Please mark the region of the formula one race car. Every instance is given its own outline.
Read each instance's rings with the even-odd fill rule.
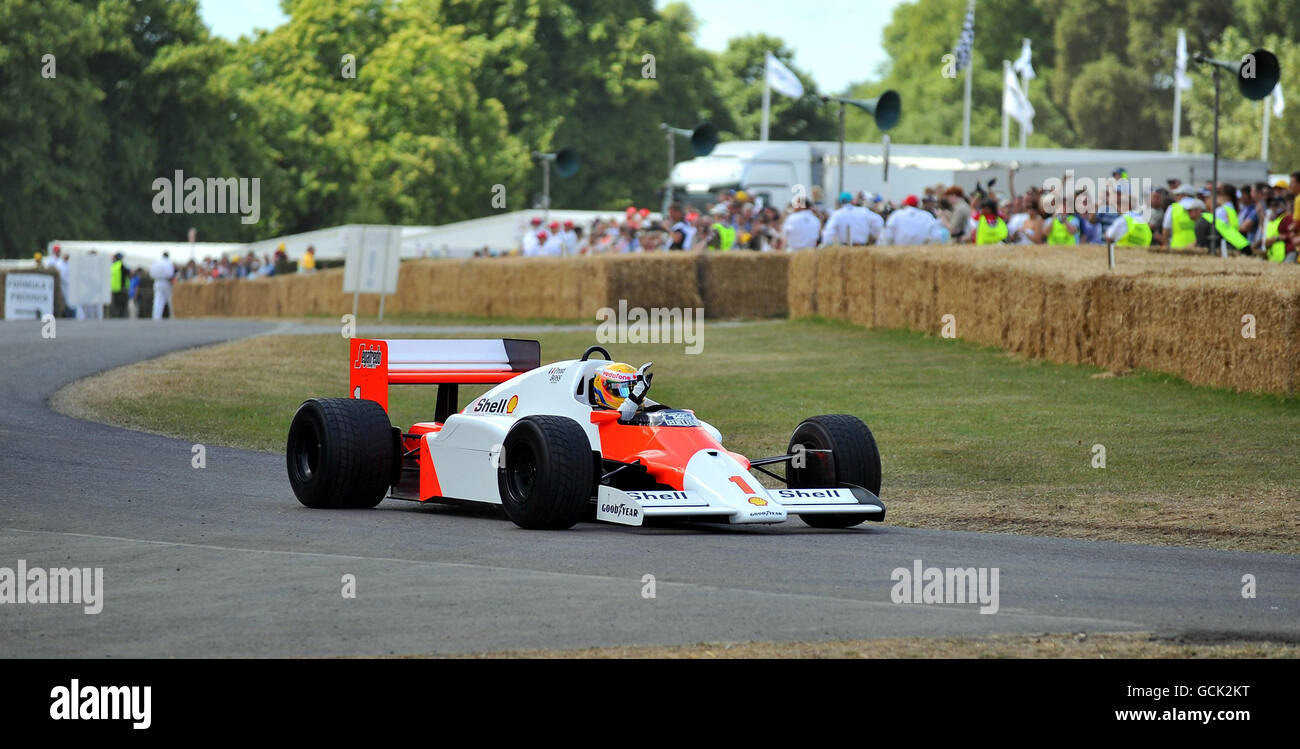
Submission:
[[[648,518],[672,518],[740,524],[781,522],[794,514],[813,527],[841,528],[884,519],[885,506],[878,496],[882,465],[872,433],[858,417],[846,415],[815,416],[798,424],[783,455],[753,460],[723,448],[719,431],[689,410],[670,408],[646,398],[653,378],[649,363],[638,369],[611,362],[607,350],[593,345],[578,359],[540,366],[540,343],[529,340],[351,340],[350,398],[320,398],[304,401],[293,418],[285,451],[292,490],[304,505],[315,508],[373,507],[386,497],[419,501],[465,501],[501,505],[510,519],[525,529],[563,529],[585,518],[636,526]],[[391,425],[387,412],[389,384],[438,384],[434,420],[414,424],[406,433]],[[459,385],[496,384],[460,411]],[[750,469],[782,481],[786,488],[764,489]],[[785,464],[783,477],[764,467]]]

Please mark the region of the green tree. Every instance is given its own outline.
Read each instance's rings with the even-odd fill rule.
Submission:
[[[689,127],[707,118],[725,129],[731,127],[728,110],[717,95],[711,58],[692,43],[696,22],[685,5],[673,4],[656,13],[652,0],[443,0],[436,17],[443,26],[464,26],[466,37],[484,45],[483,63],[475,70],[474,83],[483,95],[504,103],[511,131],[529,150],[550,151],[571,146],[581,154],[582,166],[576,177],[552,180],[552,205],[615,208],[630,204],[654,204],[666,167],[667,146],[658,123]],[[511,197],[511,207],[520,208],[533,204],[540,194],[541,170],[534,166],[528,178],[526,196]],[[648,55],[653,57],[654,77],[648,77]]]
[[[500,188],[507,195],[521,192],[529,163],[528,149],[507,131],[507,117],[501,101],[481,97],[473,84],[474,72],[482,62],[485,44],[461,38],[460,28],[430,28],[422,22],[428,10],[422,2],[409,3],[395,18],[396,31],[373,54],[364,74],[365,94],[357,115],[369,141],[361,159],[357,196],[387,222],[441,224],[482,215],[495,210],[491,203]]]
[[[263,234],[270,235],[311,230],[342,223],[381,220],[376,201],[359,189],[360,165],[369,146],[369,132],[360,113],[366,94],[367,68],[373,61],[373,53],[393,32],[392,15],[395,4],[381,0],[291,0],[283,5],[291,19],[282,25],[238,45],[234,57],[218,73],[248,111],[254,112],[267,160],[276,170],[263,185]],[[354,64],[355,77],[345,77],[345,54]]]
[[[257,228],[240,224],[238,215],[161,215],[153,213],[153,179],[173,176],[177,168],[199,177],[247,175],[261,152],[258,139],[230,92],[221,88],[212,73],[231,53],[230,44],[212,39],[198,16],[196,0],[102,0],[96,3],[8,1],[0,4],[0,88],[9,102],[19,102],[1,114],[7,135],[0,150],[0,170],[7,193],[0,206],[0,237],[5,255],[28,254],[59,236],[179,240],[191,225],[209,238],[237,239],[255,236]],[[44,77],[45,59],[52,59],[54,76]]]
[[[766,51],[770,51],[798,77],[804,88],[804,95],[796,100],[772,91],[770,105],[769,138],[775,140],[832,140],[838,138],[837,109],[821,101],[820,93],[811,77],[792,63],[793,52],[780,38],[763,34],[754,34],[730,39],[724,51],[719,54],[716,64],[719,81],[719,93],[732,114],[734,125],[728,132],[741,140],[756,140],[760,137]]]
[[[1220,106],[1220,148],[1222,157],[1233,159],[1260,159],[1263,107],[1273,107],[1271,97],[1260,102],[1249,100],[1239,92],[1236,80],[1228,70],[1222,72]],[[1237,29],[1229,28],[1221,39],[1210,47],[1210,54],[1217,59],[1240,60],[1243,55],[1259,47],[1271,50],[1278,56],[1282,72],[1281,83],[1284,92],[1300,92],[1300,47],[1279,35],[1269,35],[1250,41]],[[1198,65],[1192,72],[1194,88],[1184,93],[1185,118],[1193,134],[1184,139],[1182,150],[1210,153],[1213,147],[1213,88],[1212,67]],[[1270,123],[1269,161],[1273,172],[1290,172],[1300,168],[1300,113],[1290,106],[1281,119],[1273,118]]]
[[[29,256],[57,236],[103,236],[110,195],[102,186],[113,165],[105,160],[109,126],[100,105],[105,97],[91,73],[94,56],[125,45],[125,37],[113,34],[112,13],[101,13],[71,0],[50,0],[44,3],[0,2],[0,95],[7,104],[0,112],[0,128],[5,134],[0,143],[0,250],[6,257]],[[120,17],[125,11],[123,3],[112,9]]]
[[[955,145],[961,143],[965,71],[955,71],[951,57],[965,17],[965,0],[921,0],[898,6],[883,33],[883,46],[890,60],[876,78],[850,87],[853,98],[874,98],[889,89],[898,91],[902,100],[902,117],[892,137],[900,142]],[[1022,37],[1034,40],[1034,66],[1038,78],[1031,83],[1030,98],[1036,109],[1035,130],[1028,144],[1046,148],[1072,139],[1064,118],[1050,96],[1052,63],[1051,24],[1043,3],[1018,0],[981,0],[977,7],[972,69],[971,143],[981,147],[1000,143],[1001,121],[1002,59],[1014,59],[1019,53]],[[878,141],[881,135],[869,117],[850,115],[846,126],[849,140]]]

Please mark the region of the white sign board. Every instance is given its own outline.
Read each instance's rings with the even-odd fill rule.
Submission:
[[[75,307],[85,305],[106,305],[111,302],[110,281],[111,257],[106,253],[79,253],[69,258],[69,280],[67,305]]]
[[[39,319],[46,314],[52,315],[54,311],[54,276],[41,274],[8,273],[5,277],[4,319]]]
[[[345,263],[343,289],[344,293],[362,293],[395,294],[397,290],[398,273],[400,265],[401,227],[388,226],[350,225],[342,227],[341,241],[344,249]]]

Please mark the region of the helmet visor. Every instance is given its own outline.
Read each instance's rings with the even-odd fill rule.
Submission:
[[[630,380],[616,380],[605,378],[603,386],[607,393],[615,397],[623,399],[627,398],[631,393],[633,382]]]

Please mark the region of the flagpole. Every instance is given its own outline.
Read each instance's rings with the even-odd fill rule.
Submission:
[[[1177,69],[1174,78],[1174,103],[1171,153],[1179,153],[1179,144],[1181,124],[1181,93],[1182,87],[1179,72]],[[1178,33],[1181,37],[1183,30],[1179,28]]]
[[[962,143],[963,147],[970,147],[971,105],[972,80],[973,60],[973,48],[972,50],[972,58],[966,68],[966,74],[964,86],[964,101],[963,130]]]
[[[770,91],[770,66],[771,54],[770,51],[765,54],[764,73],[764,83],[762,99],[762,110],[761,131],[760,140],[766,142],[769,138]]]
[[[1022,122],[1019,127],[1019,136],[1020,134],[1019,148],[1023,150],[1027,148],[1027,137],[1028,133],[1025,125]],[[1021,75],[1023,93],[1026,101],[1029,101],[1029,80],[1026,69]]]
[[[1002,120],[1001,147],[1005,149],[1009,148],[1010,113],[1007,107],[1007,82],[1008,76],[1012,75],[1010,60],[1003,60],[1003,85],[1002,108]]]
[[[1269,142],[1269,133],[1271,114],[1272,101],[1273,97],[1271,96],[1261,101],[1263,108],[1263,118],[1261,144],[1261,160],[1267,164],[1268,160]]]
[[[1181,88],[1176,82],[1174,88],[1174,106],[1173,119],[1172,142],[1171,153],[1179,153],[1179,143],[1181,120]]]

